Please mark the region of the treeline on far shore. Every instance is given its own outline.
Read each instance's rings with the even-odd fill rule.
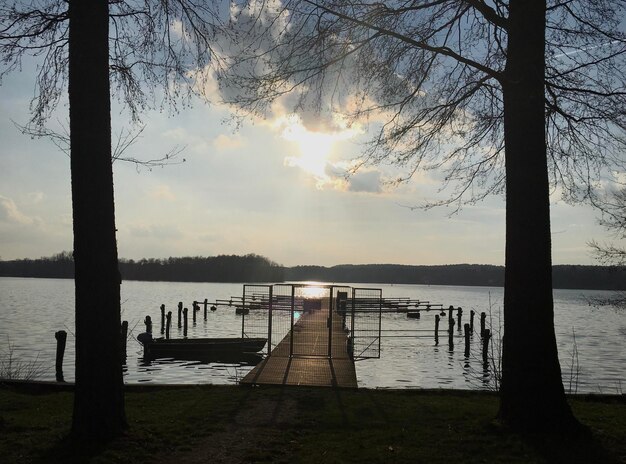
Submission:
[[[125,259],[118,260],[122,280],[164,281],[207,282],[279,282],[284,280],[284,267],[264,257],[252,254],[242,256],[232,255],[222,255],[207,257],[173,257],[162,259],[143,259],[139,260]],[[50,257],[35,259],[24,259],[8,261],[0,261],[0,277],[74,278],[74,266],[72,252],[63,252]]]
[[[408,265],[382,264],[322,266],[305,266],[285,267],[259,255],[249,254],[244,256],[230,255],[221,255],[209,257],[173,257],[162,259],[120,260],[120,271],[123,280],[200,282],[259,282],[314,281],[346,283],[377,283],[474,286],[504,286],[504,266],[468,264],[446,265]],[[626,290],[626,267],[618,267],[579,265],[555,265],[553,269],[553,287],[564,289],[581,289]],[[0,261],[0,277],[74,278],[74,270],[71,252],[63,252],[53,256],[37,259],[25,259]]]

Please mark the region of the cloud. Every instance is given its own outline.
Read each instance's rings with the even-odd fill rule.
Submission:
[[[31,203],[32,204],[36,204],[41,203],[45,197],[45,193],[38,191],[34,192],[32,192],[28,194],[28,198]]]
[[[210,145],[207,139],[204,135],[195,135],[184,127],[179,126],[162,133],[163,137],[170,139],[180,146],[184,146],[186,151],[194,152],[200,154],[204,154],[210,151]]]
[[[17,206],[13,200],[7,197],[0,195],[0,221],[9,223],[25,225],[29,225],[39,221],[37,218],[32,218],[24,214],[19,210]]]
[[[348,190],[353,192],[382,193],[381,182],[381,173],[376,170],[370,170],[366,171],[359,171],[348,178]]]
[[[175,194],[173,193],[168,185],[161,184],[155,187],[149,194],[150,197],[156,199],[161,200],[174,201],[176,198]]]
[[[241,137],[235,136],[230,136],[223,134],[218,135],[213,141],[213,145],[216,149],[221,150],[232,150],[243,146],[243,141]]]
[[[183,234],[176,226],[164,225],[158,225],[137,224],[128,226],[132,236],[142,238],[148,238],[165,239],[170,240],[183,238]]]
[[[217,243],[224,239],[221,235],[217,234],[203,234],[198,236],[198,240],[203,241],[201,242]]]

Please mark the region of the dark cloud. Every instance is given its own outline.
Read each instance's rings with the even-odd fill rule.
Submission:
[[[348,190],[353,192],[382,193],[381,180],[381,172],[374,170],[368,170],[370,171],[357,172],[348,178]]]

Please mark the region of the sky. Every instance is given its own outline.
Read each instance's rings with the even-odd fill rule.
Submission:
[[[144,132],[125,155],[143,159],[159,158],[172,149],[184,148],[177,158],[186,162],[150,169],[119,161],[114,162],[117,237],[120,257],[134,259],[257,253],[286,266],[309,264],[328,266],[347,263],[450,264],[459,263],[504,264],[505,206],[503,196],[494,196],[456,212],[452,206],[425,210],[411,207],[449,196],[450,191],[439,192],[441,172],[418,172],[409,182],[395,186],[384,182],[394,171],[388,166],[367,166],[346,181],[337,173],[362,153],[368,133],[365,127],[326,132],[323,125],[307,124],[282,109],[267,119],[248,119],[239,129],[224,121],[232,115],[226,106],[195,101],[193,106],[172,114],[167,111],[150,111],[143,113]],[[14,123],[25,124],[29,119],[29,105],[34,93],[35,75],[31,61],[20,71],[5,77],[0,86],[0,259],[37,258],[72,249],[71,199],[69,157],[47,139],[34,139],[21,133]],[[597,213],[589,207],[566,205],[556,196],[550,201],[554,264],[594,264],[587,242],[591,240],[610,241],[613,237],[597,223]],[[112,118],[114,135],[134,129],[118,103],[114,103]],[[51,119],[51,125],[67,124],[67,101],[64,97]]]

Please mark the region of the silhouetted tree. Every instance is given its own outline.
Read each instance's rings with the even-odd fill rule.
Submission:
[[[104,438],[117,434],[126,426],[119,338],[120,330],[120,280],[115,232],[110,113],[110,82],[136,122],[142,109],[153,104],[155,87],[162,88],[164,101],[175,102],[188,100],[194,89],[189,82],[189,70],[201,69],[207,64],[212,53],[208,40],[211,35],[211,26],[207,20],[213,13],[202,4],[189,0],[160,1],[76,0],[17,0],[0,5],[0,54],[3,66],[0,76],[20,68],[24,55],[36,55],[42,60],[37,77],[36,95],[31,105],[32,114],[31,127],[42,128],[57,104],[67,85],[70,105],[70,134],[76,309],[76,382],[72,430],[75,435],[96,438]]]
[[[569,200],[594,200],[592,183],[607,166],[623,166],[624,131],[626,127],[624,62],[626,39],[620,28],[624,1],[544,0],[393,0],[384,2],[340,0],[253,0],[236,2],[228,33],[231,38],[228,65],[218,74],[226,101],[253,112],[264,113],[279,99],[301,115],[312,108],[324,113],[340,113],[348,125],[366,120],[379,130],[359,163],[393,163],[408,168],[408,178],[419,168],[444,170],[445,184],[454,187],[452,196],[440,204],[475,201],[491,193],[506,193],[506,262],[505,279],[503,373],[499,419],[519,429],[561,431],[579,428],[564,395],[554,331],[549,200],[551,183]]]

